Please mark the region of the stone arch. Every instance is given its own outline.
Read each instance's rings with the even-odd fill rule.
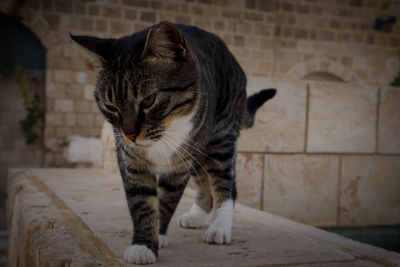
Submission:
[[[83,49],[78,49],[78,46],[74,45],[67,31],[54,30],[54,26],[52,27],[50,22],[38,11],[29,7],[24,6],[21,10],[21,15],[22,19],[21,23],[31,30],[39,39],[47,51],[47,59],[60,54],[62,50],[67,48],[74,55],[70,55],[77,57],[79,53],[79,57],[83,58],[87,65],[89,65],[92,69],[98,62],[94,59],[90,53]]]
[[[311,72],[302,77],[302,79],[307,80],[321,81],[340,82],[345,82],[342,78],[334,74],[327,72]]]
[[[2,62],[1,64],[5,66],[17,66],[28,69],[45,70],[46,54],[46,49],[37,35],[30,29],[13,16],[0,12],[0,21],[4,28],[0,33],[1,43],[1,48],[0,55]]]
[[[41,11],[32,8],[27,6],[25,6],[20,10],[22,19],[21,23],[31,30],[39,39],[48,52],[58,46],[68,44],[73,44],[69,36],[68,31],[63,32],[61,31],[54,30],[54,26],[51,26],[49,20],[44,17]]]
[[[22,22],[12,17],[10,13],[0,12],[0,17],[2,25],[4,29],[0,35],[0,41],[1,45],[0,58],[2,67],[13,75],[0,75],[0,80],[1,88],[0,92],[1,106],[0,111],[2,134],[2,152],[9,156],[0,158],[0,229],[4,228],[4,205],[6,193],[6,188],[5,183],[7,175],[7,169],[18,167],[43,167],[43,149],[44,139],[43,124],[37,123],[34,127],[34,135],[22,129],[20,122],[27,118],[27,111],[23,104],[28,94],[32,99],[38,97],[41,99],[40,108],[44,108],[45,82],[46,60],[46,48],[43,44],[42,40],[46,32],[40,33],[40,25],[36,25],[36,31],[32,30],[32,28],[26,21]],[[16,72],[14,66],[25,70]],[[24,79],[25,83],[17,83],[21,78]]]
[[[301,63],[296,65],[289,70],[287,74],[292,77],[295,77],[299,79],[303,79],[308,75],[316,75],[321,74],[320,78],[326,75],[328,81],[337,80],[335,81],[340,81],[348,83],[358,83],[361,81],[359,77],[354,72],[342,65],[336,62],[324,57],[325,58],[320,58]]]

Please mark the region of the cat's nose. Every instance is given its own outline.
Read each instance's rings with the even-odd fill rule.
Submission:
[[[135,134],[126,134],[126,137],[133,142],[135,142],[137,135]]]

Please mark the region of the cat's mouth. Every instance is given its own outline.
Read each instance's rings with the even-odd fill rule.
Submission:
[[[121,130],[122,134],[124,139],[126,143],[133,145],[135,145],[141,147],[146,147],[151,146],[154,142],[153,140],[145,138],[140,132],[139,135],[133,134],[126,134]]]

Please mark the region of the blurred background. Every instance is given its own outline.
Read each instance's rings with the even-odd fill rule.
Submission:
[[[68,32],[103,37],[119,37],[130,34],[162,21],[196,25],[221,37],[241,64],[248,77],[248,93],[270,87],[278,88],[277,96],[259,111],[254,128],[242,132],[239,143],[239,153],[237,161],[237,178],[240,203],[304,223],[322,227],[361,240],[399,251],[400,227],[400,1],[392,0],[189,0],[1,0],[0,5],[0,171],[0,228],[6,229],[5,207],[8,169],[18,167],[100,167],[101,149],[100,135],[104,121],[93,99],[93,92],[96,80],[96,64],[89,54],[70,40]],[[7,232],[0,231],[0,249],[4,255]]]

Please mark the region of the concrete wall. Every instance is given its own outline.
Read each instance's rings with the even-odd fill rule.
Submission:
[[[49,0],[26,0],[20,10],[24,24],[36,33],[47,50],[46,92],[45,153],[44,160],[46,166],[62,166],[65,162],[61,154],[66,138],[71,135],[99,136],[103,120],[92,97],[95,82],[96,68],[89,55],[70,40],[68,32],[106,37],[119,37],[142,29],[163,20],[196,25],[221,36],[240,62],[249,78],[249,92],[271,86],[278,88],[278,96],[265,106],[258,115],[255,128],[242,133],[238,163],[240,200],[254,207],[276,212],[303,222],[324,225],[338,225],[399,222],[400,199],[392,193],[399,190],[399,175],[394,174],[399,167],[399,96],[399,89],[387,87],[399,71],[400,22],[389,31],[377,31],[372,28],[376,17],[386,18],[399,13],[389,5],[397,1],[381,0],[302,1],[220,0],[170,0],[166,1],[126,0],[83,1]],[[9,14],[14,2],[10,0],[0,3],[0,10]],[[304,78],[343,81],[339,83],[307,82]],[[361,164],[367,164],[370,172],[359,174]],[[302,209],[294,207],[297,202]]]

